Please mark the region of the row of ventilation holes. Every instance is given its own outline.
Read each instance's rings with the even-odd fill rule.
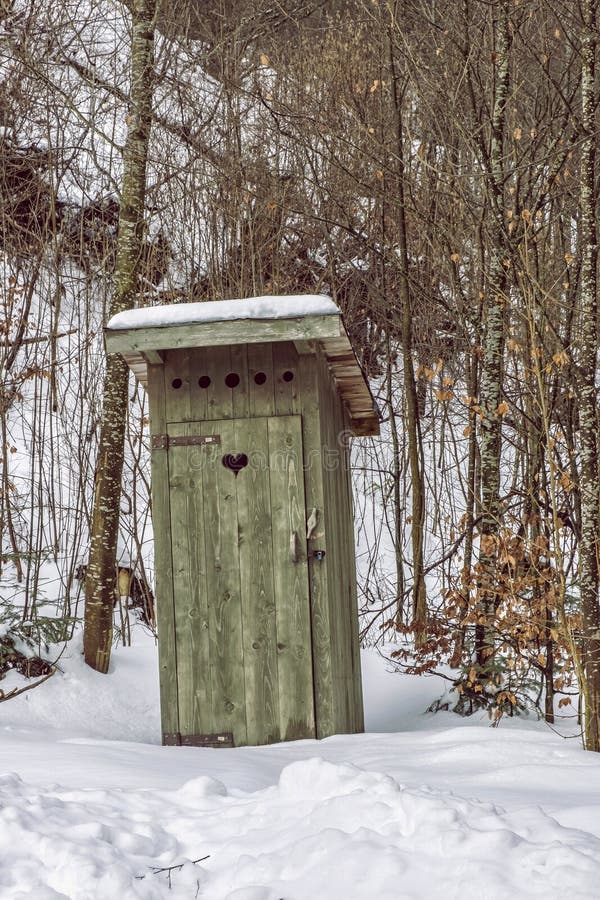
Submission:
[[[240,382],[240,376],[236,373],[229,373],[225,378],[225,384],[232,389],[238,386]],[[202,388],[208,388],[211,383],[211,377],[204,375],[198,379],[198,385]],[[257,385],[263,385],[267,379],[267,375],[263,372],[257,372],[254,377],[254,380]],[[291,382],[294,378],[294,373],[288,370],[283,373],[282,377],[284,382]],[[184,381],[180,378],[175,378],[172,382],[172,388],[177,389],[182,387]]]

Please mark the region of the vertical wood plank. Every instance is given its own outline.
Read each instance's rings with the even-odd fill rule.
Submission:
[[[350,451],[348,447],[346,451],[345,476],[345,490],[347,514],[347,520],[350,524],[350,532],[348,537],[349,553],[349,570],[351,578],[350,605],[352,636],[352,670],[354,714],[354,732],[359,733],[364,732],[364,711],[362,685],[359,633],[359,622],[356,565],[356,551],[354,529],[354,508],[352,488],[352,477],[350,461]]]
[[[210,349],[204,348],[196,348],[190,351],[188,373],[190,389],[190,400],[191,420],[195,422],[202,422],[206,420],[208,416],[208,388],[199,386],[199,379],[206,376],[210,377]]]
[[[232,390],[233,416],[237,419],[246,419],[249,414],[249,401],[248,368],[247,349],[246,345],[235,345],[231,347],[231,372],[236,374],[240,377],[240,382],[238,386]]]
[[[307,514],[315,507],[319,516],[317,529],[306,545],[309,552],[318,549],[328,550],[327,513],[325,506],[318,385],[317,361],[315,356],[300,356],[299,363],[302,409],[302,423],[304,458],[304,476]],[[332,621],[330,615],[328,591],[328,570],[325,561],[320,562],[311,557],[308,562],[309,571],[314,689],[317,738],[323,738],[335,733],[333,698],[333,683],[331,637]]]
[[[300,359],[292,342],[284,342],[273,345],[273,366],[275,401],[276,415],[288,415],[298,411],[298,403],[300,388],[299,372],[300,368]],[[293,375],[292,380],[287,381],[284,377],[287,372]]]
[[[221,444],[207,447],[207,465],[204,471],[204,523],[207,575],[207,593],[209,609],[209,638],[213,716],[216,730],[233,732],[235,745],[246,745],[247,739],[241,599],[237,494],[234,473],[223,466],[222,455],[240,452],[235,441],[234,424],[228,420],[204,423],[202,434],[220,434]]]
[[[178,661],[177,674],[180,733],[185,734],[212,733],[219,729],[212,716],[211,673],[209,663],[209,616],[207,596],[203,498],[203,472],[208,447],[173,446],[169,451],[169,461],[175,621]],[[174,436],[187,435],[198,429],[196,425],[170,425],[168,434]]]
[[[336,408],[335,438],[338,464],[335,473],[335,489],[337,513],[339,525],[340,557],[343,574],[340,613],[344,619],[343,638],[344,642],[341,651],[342,671],[344,683],[344,713],[345,731],[352,733],[356,731],[356,722],[357,714],[354,690],[354,664],[353,653],[355,614],[353,609],[355,569],[353,554],[352,525],[352,515],[346,494],[345,449],[343,443],[344,419],[343,408],[334,392],[333,398]]]
[[[361,677],[357,588],[356,577],[356,562],[354,528],[354,515],[350,461],[349,438],[343,441],[338,441],[340,456],[340,468],[337,478],[338,485],[341,534],[345,576],[344,587],[344,612],[348,624],[347,631],[347,642],[348,650],[344,657],[348,714],[347,723],[347,730],[355,733],[364,731],[364,720]],[[343,408],[338,399],[338,413],[337,434],[348,433],[348,421]]]
[[[194,351],[184,349],[168,351],[164,368],[165,378],[166,408],[166,422],[187,421],[194,418],[191,406],[190,361],[190,356]]]
[[[354,690],[352,670],[352,627],[353,619],[351,605],[351,560],[349,554],[348,540],[350,533],[350,523],[348,519],[344,492],[343,451],[342,436],[344,425],[343,408],[334,385],[329,378],[329,392],[334,415],[334,425],[331,439],[335,454],[336,465],[332,472],[333,489],[335,500],[338,556],[341,573],[339,597],[339,614],[342,625],[340,632],[340,671],[342,695],[342,718],[344,732],[354,732]]]
[[[335,409],[331,399],[329,374],[324,358],[319,354],[319,409],[320,413],[323,466],[324,498],[324,524],[328,538],[325,565],[327,573],[328,600],[331,634],[332,698],[335,733],[345,731],[343,667],[342,648],[344,644],[344,630],[345,624],[341,608],[340,596],[342,592],[343,574],[339,551],[340,543],[338,512],[335,490],[335,474],[331,465],[332,452],[335,448],[333,436],[335,432]]]
[[[327,523],[329,537],[328,548],[328,565],[329,605],[331,621],[332,666],[334,671],[333,686],[333,698],[336,731],[351,732],[363,730],[362,691],[360,683],[360,661],[358,641],[358,621],[353,520],[347,451],[341,438],[346,424],[344,410],[324,358],[319,357],[319,390],[322,439],[325,459],[324,482],[325,502],[330,511]]]
[[[231,364],[231,349],[227,347],[210,348],[210,359],[212,371],[211,384],[208,390],[208,419],[231,419],[233,415],[233,396],[232,389],[225,384],[225,377],[232,371]]]
[[[276,610],[274,586],[267,420],[265,417],[235,422],[235,447],[247,454],[250,463],[236,477],[238,517],[240,540],[240,572],[246,700],[247,737],[249,745],[270,743],[281,740],[278,681]]]
[[[168,459],[167,450],[152,451],[151,463],[152,519],[154,538],[154,559],[159,665],[161,724],[163,735],[177,733],[179,729],[177,680],[177,660],[173,586]],[[148,386],[150,405],[151,435],[166,433],[165,371],[162,365],[148,365]]]
[[[296,416],[279,416],[268,419],[269,453],[275,594],[277,598],[277,635],[279,696],[282,739],[289,740],[315,736],[310,610],[305,544],[306,511],[303,480],[301,419]],[[291,546],[292,538],[295,542],[293,553]]]
[[[248,374],[249,396],[249,416],[272,416],[275,410],[272,344],[255,344],[248,346]],[[260,374],[265,380],[261,383],[257,383],[256,378]]]

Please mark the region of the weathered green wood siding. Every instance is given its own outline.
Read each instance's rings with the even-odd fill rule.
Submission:
[[[349,436],[348,423],[345,412],[328,372],[326,360],[320,353],[316,361],[318,374],[319,404],[321,431],[320,437],[323,456],[324,523],[328,539],[326,562],[331,646],[331,662],[333,673],[333,696],[335,731],[344,733],[364,731],[364,724],[358,631],[358,618],[352,501],[348,440]]]
[[[243,593],[243,653],[245,672],[247,712],[247,736],[249,744],[270,743],[281,739],[281,722],[278,665],[278,628],[274,574],[273,526],[271,510],[271,482],[267,466],[261,463],[268,458],[268,420],[263,417],[244,421],[235,421],[236,446],[244,447],[251,463],[237,485],[240,558],[240,582],[248,588]]]
[[[207,585],[207,562],[203,527],[189,528],[189,522],[204,522],[204,495],[201,458],[208,448],[194,448],[194,454],[185,453],[187,448],[176,447],[169,452],[168,457],[173,565],[174,620],[177,645],[177,693],[172,702],[179,706],[179,731],[184,734],[211,733],[216,730],[212,715],[211,667],[197,662],[209,660],[209,619]],[[169,434],[191,434],[194,425],[169,426]],[[153,453],[167,458],[166,450]]]
[[[310,604],[305,535],[306,515],[303,469],[301,421],[299,416],[282,416],[268,418],[269,448],[269,460],[275,591],[277,599],[277,638],[280,706],[283,740],[290,740],[315,735]]]
[[[188,734],[234,732],[235,744],[258,743],[363,730],[358,639],[352,507],[346,447],[337,441],[345,426],[344,411],[323,359],[317,354],[298,354],[292,342],[166,350],[164,366],[150,366],[152,434],[220,434],[221,445],[174,447],[153,452],[153,504],[167,509],[155,520],[157,560],[161,559],[162,579],[156,576],[161,654],[161,697],[164,732]],[[250,464],[236,476],[222,465],[222,455],[230,451],[247,454]],[[318,512],[318,524],[309,542],[306,538],[306,522],[313,508]],[[224,383],[228,374],[236,374],[240,381],[233,389]],[[326,550],[323,562],[311,555],[316,550]]]
[[[210,449],[211,464],[204,472],[204,500],[206,513],[204,523],[195,523],[198,530],[203,527],[207,558],[207,591],[210,609],[209,634],[213,711],[219,731],[232,731],[237,745],[247,744],[247,723],[245,693],[245,677],[243,653],[242,602],[241,594],[237,496],[235,476],[221,465],[220,459],[225,449],[235,446],[234,423],[221,421],[205,424],[202,433],[221,434],[221,445]],[[194,527],[194,523],[189,522],[187,527]]]
[[[332,624],[329,597],[329,575],[326,560],[320,561],[309,554],[309,579],[311,598],[311,610],[313,653],[313,669],[317,732],[319,739],[336,733],[336,727],[334,703],[331,634]],[[302,412],[305,465],[304,470],[306,497],[307,521],[313,509],[317,510],[317,525],[311,539],[306,542],[308,551],[311,555],[317,550],[324,550],[327,554],[331,537],[326,528],[324,512],[325,508],[322,442],[319,402],[318,376],[315,364],[315,356],[300,356],[298,363],[302,388]]]
[[[161,714],[162,734],[176,734],[180,731],[177,696],[177,651],[176,642],[170,512],[171,500],[170,496],[167,453],[163,451],[154,451],[151,461],[152,496],[152,518],[154,537],[155,586],[157,602],[157,625],[160,636],[158,648]],[[152,434],[166,433],[165,369],[161,366],[148,366],[148,385]]]

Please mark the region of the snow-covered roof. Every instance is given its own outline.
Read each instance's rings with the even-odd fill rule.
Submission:
[[[326,358],[329,370],[347,410],[355,434],[368,435],[379,433],[379,418],[369,386],[354,352],[342,320],[341,311],[330,297],[322,295],[301,295],[297,296],[268,296],[236,300],[176,304],[138,309],[121,313],[111,318],[105,331],[107,352],[122,354],[140,382],[147,384],[147,365],[162,365],[169,350],[262,343],[293,342],[300,353],[322,352]]]
[[[246,299],[173,304],[154,307],[141,308],[120,313],[111,318],[107,326],[108,330],[136,329],[188,324],[257,319],[283,319],[319,315],[317,316],[340,315],[340,310],[330,297],[323,295],[299,295],[295,296],[264,296]]]

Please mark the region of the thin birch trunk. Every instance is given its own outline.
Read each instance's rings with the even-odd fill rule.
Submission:
[[[396,411],[394,407],[392,386],[393,370],[393,361],[389,335],[386,341],[386,371],[387,394],[386,399],[389,419],[392,448],[393,504],[393,520],[396,578],[396,607],[395,622],[397,627],[403,625],[405,620],[404,601],[404,589],[403,532],[401,518],[402,511],[401,468],[401,452]]]
[[[452,663],[456,668],[460,665],[463,655],[467,633],[467,626],[465,622],[469,607],[469,600],[473,555],[475,511],[479,491],[477,465],[477,453],[475,415],[470,407],[469,412],[469,423],[470,431],[468,441],[468,457],[466,483],[467,487],[466,506],[464,521],[465,541],[462,571],[462,579],[463,595],[460,614],[461,618],[454,637],[454,648],[452,656]],[[470,397],[476,397],[478,388],[478,363],[476,355],[472,354],[467,363],[467,392]]]
[[[506,107],[509,91],[509,53],[511,44],[508,0],[502,0],[494,6],[494,85],[491,138],[489,158],[488,189],[491,207],[492,238],[491,257],[485,311],[485,320],[480,402],[482,416],[480,428],[481,488],[482,510],[480,564],[486,578],[481,589],[480,622],[476,627],[476,660],[481,680],[486,680],[493,669],[495,596],[492,582],[495,576],[495,537],[501,517],[500,500],[500,465],[502,434],[502,418],[499,412],[503,386],[503,361],[506,335],[505,306],[507,295],[506,253],[503,220],[505,207],[504,146]]]
[[[581,463],[580,469],[581,537],[579,548],[579,578],[583,618],[584,676],[584,736],[586,749],[600,751],[600,594],[598,560],[599,540],[599,477],[597,439],[598,427],[596,382],[598,369],[597,304],[597,235],[595,181],[596,102],[595,91],[595,74],[597,45],[596,28],[596,0],[583,0],[583,29],[581,50],[582,58],[582,126],[580,202],[581,208],[581,242],[582,261],[580,281],[580,348],[578,361],[578,380]]]
[[[406,425],[411,483],[411,501],[412,505],[411,526],[413,573],[412,606],[416,646],[421,645],[425,641],[427,632],[427,600],[424,573],[424,527],[425,509],[422,447],[416,382],[413,365],[412,330],[413,311],[409,275],[404,183],[405,176],[403,118],[402,113],[403,92],[394,52],[392,34],[394,30],[390,28],[389,49],[391,80],[396,137],[397,177],[395,202],[397,210],[396,218],[398,247],[398,257],[400,265],[399,289],[401,304],[401,339],[403,363],[403,379],[406,404]],[[398,28],[398,23],[394,20],[393,27]]]
[[[86,663],[100,672],[108,672],[112,638],[113,606],[115,598],[116,561],[123,462],[128,380],[128,367],[121,356],[111,355],[107,357],[89,560],[85,585],[84,651]],[[123,156],[123,185],[120,209],[114,296],[110,308],[110,315],[133,308],[138,288],[137,276],[142,252],[147,160],[152,113],[154,34],[157,0],[135,0],[129,4],[132,17],[131,82],[129,125]]]

